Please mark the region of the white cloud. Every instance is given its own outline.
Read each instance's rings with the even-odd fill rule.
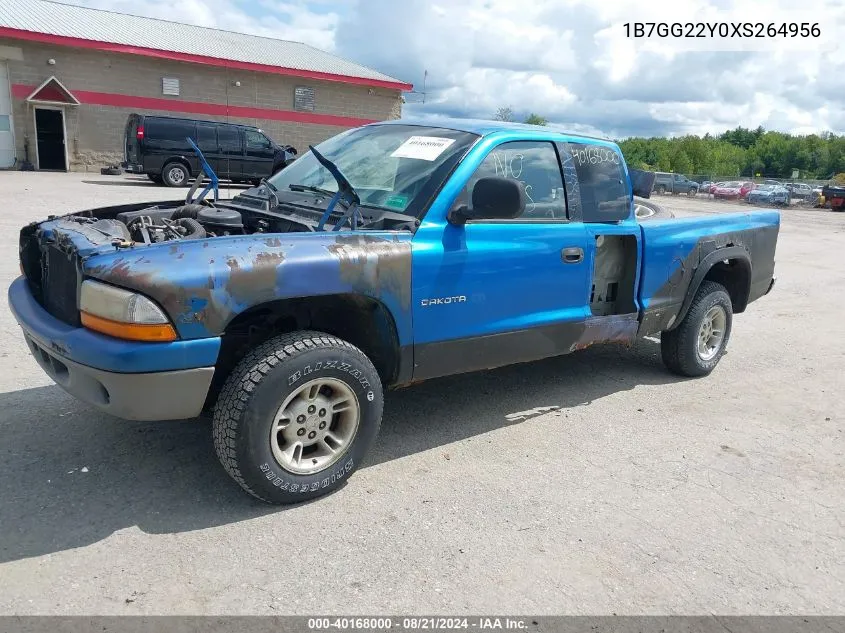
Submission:
[[[251,0],[71,0],[86,5],[274,37],[299,40],[347,57],[422,87],[423,72],[428,71],[426,103],[408,103],[406,113],[430,117],[452,115],[490,118],[500,106],[511,106],[520,116],[533,111],[570,130],[615,136],[717,132],[740,125],[797,132],[824,131],[845,132],[845,57],[841,43],[845,25],[845,2],[833,0],[673,0],[670,12],[661,3],[627,0],[438,0]],[[823,38],[720,40],[676,38],[631,39],[624,36],[625,22],[669,22],[719,21],[818,23]]]

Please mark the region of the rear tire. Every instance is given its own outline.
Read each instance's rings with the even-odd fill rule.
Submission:
[[[661,333],[661,350],[663,362],[670,371],[677,374],[690,377],[698,377],[707,375],[712,372],[725,352],[730,337],[732,324],[732,306],[730,297],[723,286],[715,282],[705,281],[701,285],[684,319],[675,329]]]
[[[321,332],[301,331],[275,337],[254,349],[238,364],[223,386],[213,412],[213,431],[215,451],[228,474],[248,493],[268,503],[290,504],[322,496],[339,488],[360,464],[374,441],[380,426],[383,408],[383,393],[379,375],[366,355],[348,342]]]
[[[656,192],[660,195],[665,195],[666,191],[666,187],[664,185],[660,185],[656,188]]]
[[[173,187],[183,187],[188,186],[190,177],[189,169],[181,163],[177,162],[170,162],[163,167],[162,175],[163,182],[168,186]]]

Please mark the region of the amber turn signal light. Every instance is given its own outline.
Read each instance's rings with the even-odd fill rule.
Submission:
[[[81,322],[84,327],[117,338],[128,340],[154,342],[167,342],[177,340],[177,335],[171,324],[147,324],[125,323],[107,319],[82,311],[81,316]]]

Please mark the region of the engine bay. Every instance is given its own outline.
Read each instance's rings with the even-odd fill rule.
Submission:
[[[242,214],[236,210],[197,204],[187,204],[174,208],[160,208],[156,207],[119,213],[111,221],[117,230],[123,232],[125,237],[133,242],[147,244],[175,240],[187,240],[245,233]],[[263,230],[259,225],[257,232]]]
[[[231,201],[216,203],[141,203],[96,209],[57,218],[64,227],[86,235],[94,243],[110,242],[116,246],[145,245],[174,241],[193,240],[235,235],[249,235],[259,233],[313,232],[320,230],[321,220],[325,210],[311,205],[301,205],[285,202],[272,207],[265,198],[252,199],[244,194]],[[362,212],[358,228],[376,230],[414,230],[418,224],[416,218],[383,210],[366,210]],[[339,207],[323,225],[323,230],[333,230],[344,212]]]

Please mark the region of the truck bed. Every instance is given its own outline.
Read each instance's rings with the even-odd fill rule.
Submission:
[[[734,306],[735,312],[742,312],[748,304],[764,295],[770,287],[773,279],[775,251],[781,216],[778,211],[756,211],[708,216],[662,219],[641,223],[643,243],[642,268],[639,290],[640,303],[644,313],[640,333],[644,335],[659,332],[672,326],[682,317],[681,310],[696,274],[703,275],[702,267],[713,261],[729,260],[733,266],[747,267],[748,300]]]

